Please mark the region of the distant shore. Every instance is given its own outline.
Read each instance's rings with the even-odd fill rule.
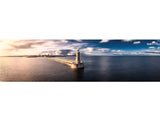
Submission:
[[[0,56],[1,57],[63,57],[74,56],[76,55],[16,55],[12,56]]]

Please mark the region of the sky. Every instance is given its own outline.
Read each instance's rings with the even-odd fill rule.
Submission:
[[[90,55],[95,56],[99,55],[100,56],[115,56],[132,55],[160,55],[160,40],[146,40],[139,39],[141,40],[136,39],[132,40],[131,39],[125,40],[127,39],[123,39],[117,40],[119,39],[113,39],[109,40],[105,39],[66,39],[61,40],[61,39],[37,39],[32,40],[0,40],[0,56],[5,56],[24,55],[38,55],[43,54],[62,55],[74,55],[77,49],[80,49],[81,54],[86,55]]]

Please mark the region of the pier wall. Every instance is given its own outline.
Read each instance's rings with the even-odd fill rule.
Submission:
[[[65,64],[71,67],[73,64],[76,64],[75,61],[67,60],[55,58],[47,58],[53,60],[60,63]]]
[[[61,59],[55,58],[49,58],[49,57],[47,58],[55,61],[69,66],[74,69],[84,68],[84,66],[82,62],[78,63],[78,64],[74,61]]]

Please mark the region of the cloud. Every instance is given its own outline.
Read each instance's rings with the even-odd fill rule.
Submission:
[[[151,49],[155,49],[155,47],[148,47]]]
[[[155,53],[160,54],[160,51],[154,50],[155,51],[151,50],[153,51],[149,50],[145,50],[147,51],[144,51],[144,53]]]
[[[133,44],[140,44],[142,42],[138,41],[134,41]]]
[[[28,49],[33,48],[34,45],[39,45],[44,44],[47,40],[46,41],[42,40],[1,40],[1,44],[3,44],[3,46],[2,46],[4,50],[7,49],[13,50],[22,49]]]
[[[158,42],[154,41],[150,42],[152,43],[147,43],[147,45],[160,45]]]
[[[122,40],[125,42],[134,41],[132,39],[126,39]]]
[[[74,55],[77,49],[82,49],[84,47],[88,46],[88,43],[78,42],[78,43],[74,41],[70,42],[69,41],[67,42],[62,41],[61,43],[61,40],[56,40],[58,41],[53,40],[55,41],[49,41],[44,44],[42,45],[44,46],[37,46],[37,50],[39,47],[39,51],[41,50],[42,52],[40,53],[50,53],[54,55],[54,54],[57,55]]]
[[[71,53],[73,51],[69,49],[64,49],[62,50],[56,50],[55,53],[57,55],[67,55]]]
[[[69,49],[60,49],[56,50],[44,51],[43,51],[40,53],[38,54],[43,55],[47,55],[45,54],[54,55],[74,55],[75,53],[73,50]]]
[[[104,39],[99,42],[102,43],[109,42],[111,40]]]
[[[24,49],[37,48],[41,48],[41,50],[52,49],[69,49],[67,48],[73,49],[77,49],[83,47],[81,46],[88,44],[86,43],[73,43],[75,42],[69,43],[69,41],[67,40],[37,40],[29,41],[31,40],[27,40],[25,41],[21,41],[21,43],[17,44],[15,42],[12,44],[10,44],[12,47],[20,49]]]
[[[51,52],[51,51],[55,53],[56,54],[73,54],[73,50],[74,52],[79,48],[80,48],[84,47],[88,45],[88,43],[78,42],[75,40],[71,42],[70,40],[10,40],[4,41],[6,40],[1,40],[0,45],[0,50],[1,55],[16,55],[14,54],[21,55],[26,55],[26,54],[30,55],[35,54],[39,54],[43,52],[44,50],[47,54],[47,52]]]
[[[81,53],[84,54],[100,55],[105,54],[119,54],[123,51],[119,50],[112,50],[108,48],[95,47],[92,43],[80,41],[78,40],[12,40],[10,41],[2,41],[3,45],[4,43],[5,49],[4,49],[0,51],[4,53],[2,54],[17,55],[33,55],[44,54],[61,55],[74,55],[77,49],[80,49]]]
[[[112,53],[118,53],[123,52],[125,51],[119,50],[111,50]]]
[[[20,44],[8,44],[14,49],[28,49],[35,48],[32,46],[37,45],[41,45],[45,43],[45,41],[38,41],[34,42],[28,41],[26,41]]]
[[[124,53],[124,51],[120,50],[111,50],[111,54],[109,55],[123,55]]]
[[[91,55],[104,54],[111,52],[110,51],[110,49],[109,48],[105,48],[93,47],[86,47],[88,48],[84,48],[80,50],[82,54]]]
[[[0,40],[0,55],[37,55],[41,53],[45,54],[64,55],[74,55],[77,49],[81,49],[80,50],[82,54],[91,55],[141,55],[146,54],[159,53],[160,49],[160,47],[158,46],[153,46],[156,45],[160,45],[160,42],[156,41],[157,40],[151,41],[150,40],[143,42],[147,44],[141,46],[141,48],[133,44],[140,44],[141,42],[141,40],[132,40],[134,41],[127,39],[129,40],[120,40],[113,43],[111,41],[109,46],[106,44],[102,44],[100,43],[105,43],[111,40],[108,40],[104,39],[100,41],[98,39],[96,42],[92,40],[91,39],[91,43],[89,39],[88,41],[77,39],[73,40],[69,40],[61,39],[63,40],[55,39],[57,40],[47,39],[38,39],[36,40]],[[125,48],[124,45],[127,45],[123,41],[131,41],[133,42],[128,42],[129,48]],[[143,52],[147,47],[148,51]]]
[[[92,47],[88,47],[86,48],[81,50],[82,54],[91,55],[122,55],[124,51],[120,50],[112,50],[108,48],[100,48],[96,47],[98,48]]]
[[[87,50],[89,52],[109,52],[111,50],[107,48],[98,48],[88,47],[84,50]]]
[[[80,39],[75,39],[75,41],[80,42],[84,42]]]
[[[136,52],[132,52],[127,55],[142,55],[143,53],[135,51]]]

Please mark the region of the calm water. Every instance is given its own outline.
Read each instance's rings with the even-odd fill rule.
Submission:
[[[89,56],[85,57],[82,57],[83,62],[84,60],[85,65],[85,69],[83,70],[76,71],[65,65],[54,61],[47,58],[35,58],[15,57],[0,57],[0,81],[155,81],[160,80],[160,57],[152,56],[125,56],[117,57],[119,56],[111,57],[100,57],[96,56],[94,57]],[[67,57],[69,58],[62,58],[64,59],[68,59],[72,60],[75,58],[71,57]]]

